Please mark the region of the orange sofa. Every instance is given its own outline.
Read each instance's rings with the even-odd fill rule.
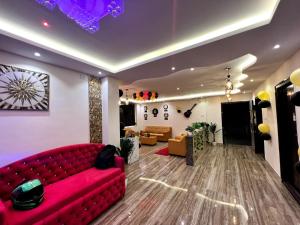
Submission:
[[[186,156],[187,148],[187,144],[186,139],[187,135],[185,134],[181,134],[180,136],[176,136],[175,139],[169,139],[168,142],[168,146],[169,154],[171,155]]]
[[[152,136],[156,136],[157,137],[157,141],[166,142],[172,137],[172,127],[158,126],[146,126],[144,130],[143,129],[143,133],[148,133]]]

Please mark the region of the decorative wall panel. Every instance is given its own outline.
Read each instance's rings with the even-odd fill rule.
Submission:
[[[90,131],[90,142],[93,143],[102,143],[102,107],[101,80],[98,78],[90,76],[89,79],[89,111]]]
[[[0,110],[19,110],[42,111],[49,111],[49,75],[44,73],[31,71],[11,66],[4,65],[0,64]]]

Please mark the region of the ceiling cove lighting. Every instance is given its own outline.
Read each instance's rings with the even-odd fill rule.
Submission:
[[[246,18],[240,18],[240,20],[228,22],[228,23],[207,33],[202,33],[173,44],[164,47],[124,61],[117,64],[113,63],[107,59],[103,59],[104,56],[99,55],[97,56],[92,56],[88,52],[84,52],[77,50],[73,46],[63,43],[59,40],[50,38],[35,31],[27,28],[6,18],[0,16],[0,33],[25,42],[51,51],[87,64],[93,66],[103,69],[112,73],[116,73],[153,61],[181,52],[200,46],[249,30],[265,25],[270,23],[277,8],[280,0],[270,0],[262,10],[263,12],[258,14],[254,14]],[[54,0],[47,0],[47,2],[57,2]]]
[[[234,85],[236,89],[237,88],[240,88],[244,86],[244,83],[239,82]]]
[[[248,75],[247,74],[244,74],[240,75],[237,79],[237,81],[242,81],[248,78]]]
[[[60,10],[63,13],[70,19],[74,21],[81,27],[85,30],[91,33],[94,33],[99,30],[99,21],[106,16],[109,15],[116,17],[124,12],[124,4],[123,0],[75,0],[77,1],[71,0],[63,0],[65,1],[57,0],[36,0],[36,2],[44,6],[50,10],[54,10],[57,6]]]

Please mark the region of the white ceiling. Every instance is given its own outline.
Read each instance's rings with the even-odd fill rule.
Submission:
[[[136,81],[129,85],[122,86],[122,90],[128,90],[128,95],[131,97],[134,92],[138,92],[142,90],[156,91],[159,90],[159,96],[163,98],[178,96],[184,96],[197,94],[208,95],[221,95],[216,93],[224,94],[225,82],[227,75],[226,67],[230,67],[231,82],[232,81],[236,90],[251,81],[242,75],[244,70],[256,63],[257,58],[250,54],[248,54],[228,62],[210,67],[197,67],[192,70],[190,68],[179,71],[176,71],[167,76],[140,80]]]
[[[153,80],[167,76],[166,80],[172,78],[172,86],[187,83],[186,87],[181,85],[182,93],[190,93],[198,90],[200,83],[208,83],[201,91],[215,90],[216,86],[220,87],[224,84],[225,72],[223,67],[228,64],[233,64],[242,57],[249,54],[257,56],[257,62],[242,72],[249,75],[242,90],[252,91],[286,60],[300,48],[300,0],[285,0],[280,2],[275,13],[277,1],[273,0],[259,0],[243,1],[229,0],[224,1],[210,0],[167,0],[163,1],[155,0],[125,0],[125,14],[116,18],[107,17],[101,21],[101,29],[95,34],[89,34],[67,18],[57,10],[51,12],[37,4],[34,0],[0,0],[0,49],[6,51],[52,64],[89,74],[98,75],[99,67],[105,67],[101,74],[113,76],[123,81],[125,85],[131,84],[137,89],[155,88],[158,92],[168,96],[176,94],[177,90],[166,91],[165,85],[154,87]],[[168,48],[172,53],[156,51],[172,44],[192,39],[222,27],[227,24],[235,24],[244,25],[245,29],[232,30],[228,33],[224,32],[218,37],[214,37],[206,42],[184,47],[178,51],[172,52],[173,48]],[[119,67],[136,58],[143,60],[138,62],[133,60],[132,68],[113,74]],[[191,76],[190,81],[198,79],[194,87],[183,77],[188,76],[190,67],[195,67],[196,78]],[[260,22],[254,19],[247,23],[238,23],[243,19],[253,17],[258,18],[266,18]],[[48,30],[41,26],[42,20],[47,20],[51,26]],[[274,51],[273,46],[277,43],[281,45],[280,49]],[[42,56],[37,58],[32,54],[36,51],[40,52]],[[154,53],[147,59],[142,56],[150,52]],[[176,72],[170,70],[172,66],[176,66]],[[47,37],[46,42],[40,43],[41,39]],[[161,58],[158,53],[167,53]],[[70,56],[70,49],[76,52]],[[49,46],[49,38],[54,44]],[[254,78],[254,82],[249,81]]]
[[[180,52],[196,47],[245,31],[264,25],[270,22],[280,0],[257,0],[245,1],[227,0],[222,2],[214,0],[190,0],[186,1],[180,0],[125,0],[125,13],[118,18],[106,17],[101,21],[101,28],[97,33],[91,34],[83,30],[58,10],[50,11],[38,4],[33,0],[1,0],[0,15],[0,32],[9,36],[77,60],[113,73],[118,72]],[[40,23],[45,20],[49,22],[50,28],[44,28]]]

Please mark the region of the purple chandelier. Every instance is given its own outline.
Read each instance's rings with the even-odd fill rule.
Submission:
[[[36,2],[42,5],[51,10],[53,10],[57,5],[61,12],[62,12],[69,18],[73,20],[80,26],[87,31],[91,33],[95,33],[99,28],[99,21],[104,17],[110,14],[114,17],[118,16],[124,12],[124,4],[123,0],[36,0]]]

